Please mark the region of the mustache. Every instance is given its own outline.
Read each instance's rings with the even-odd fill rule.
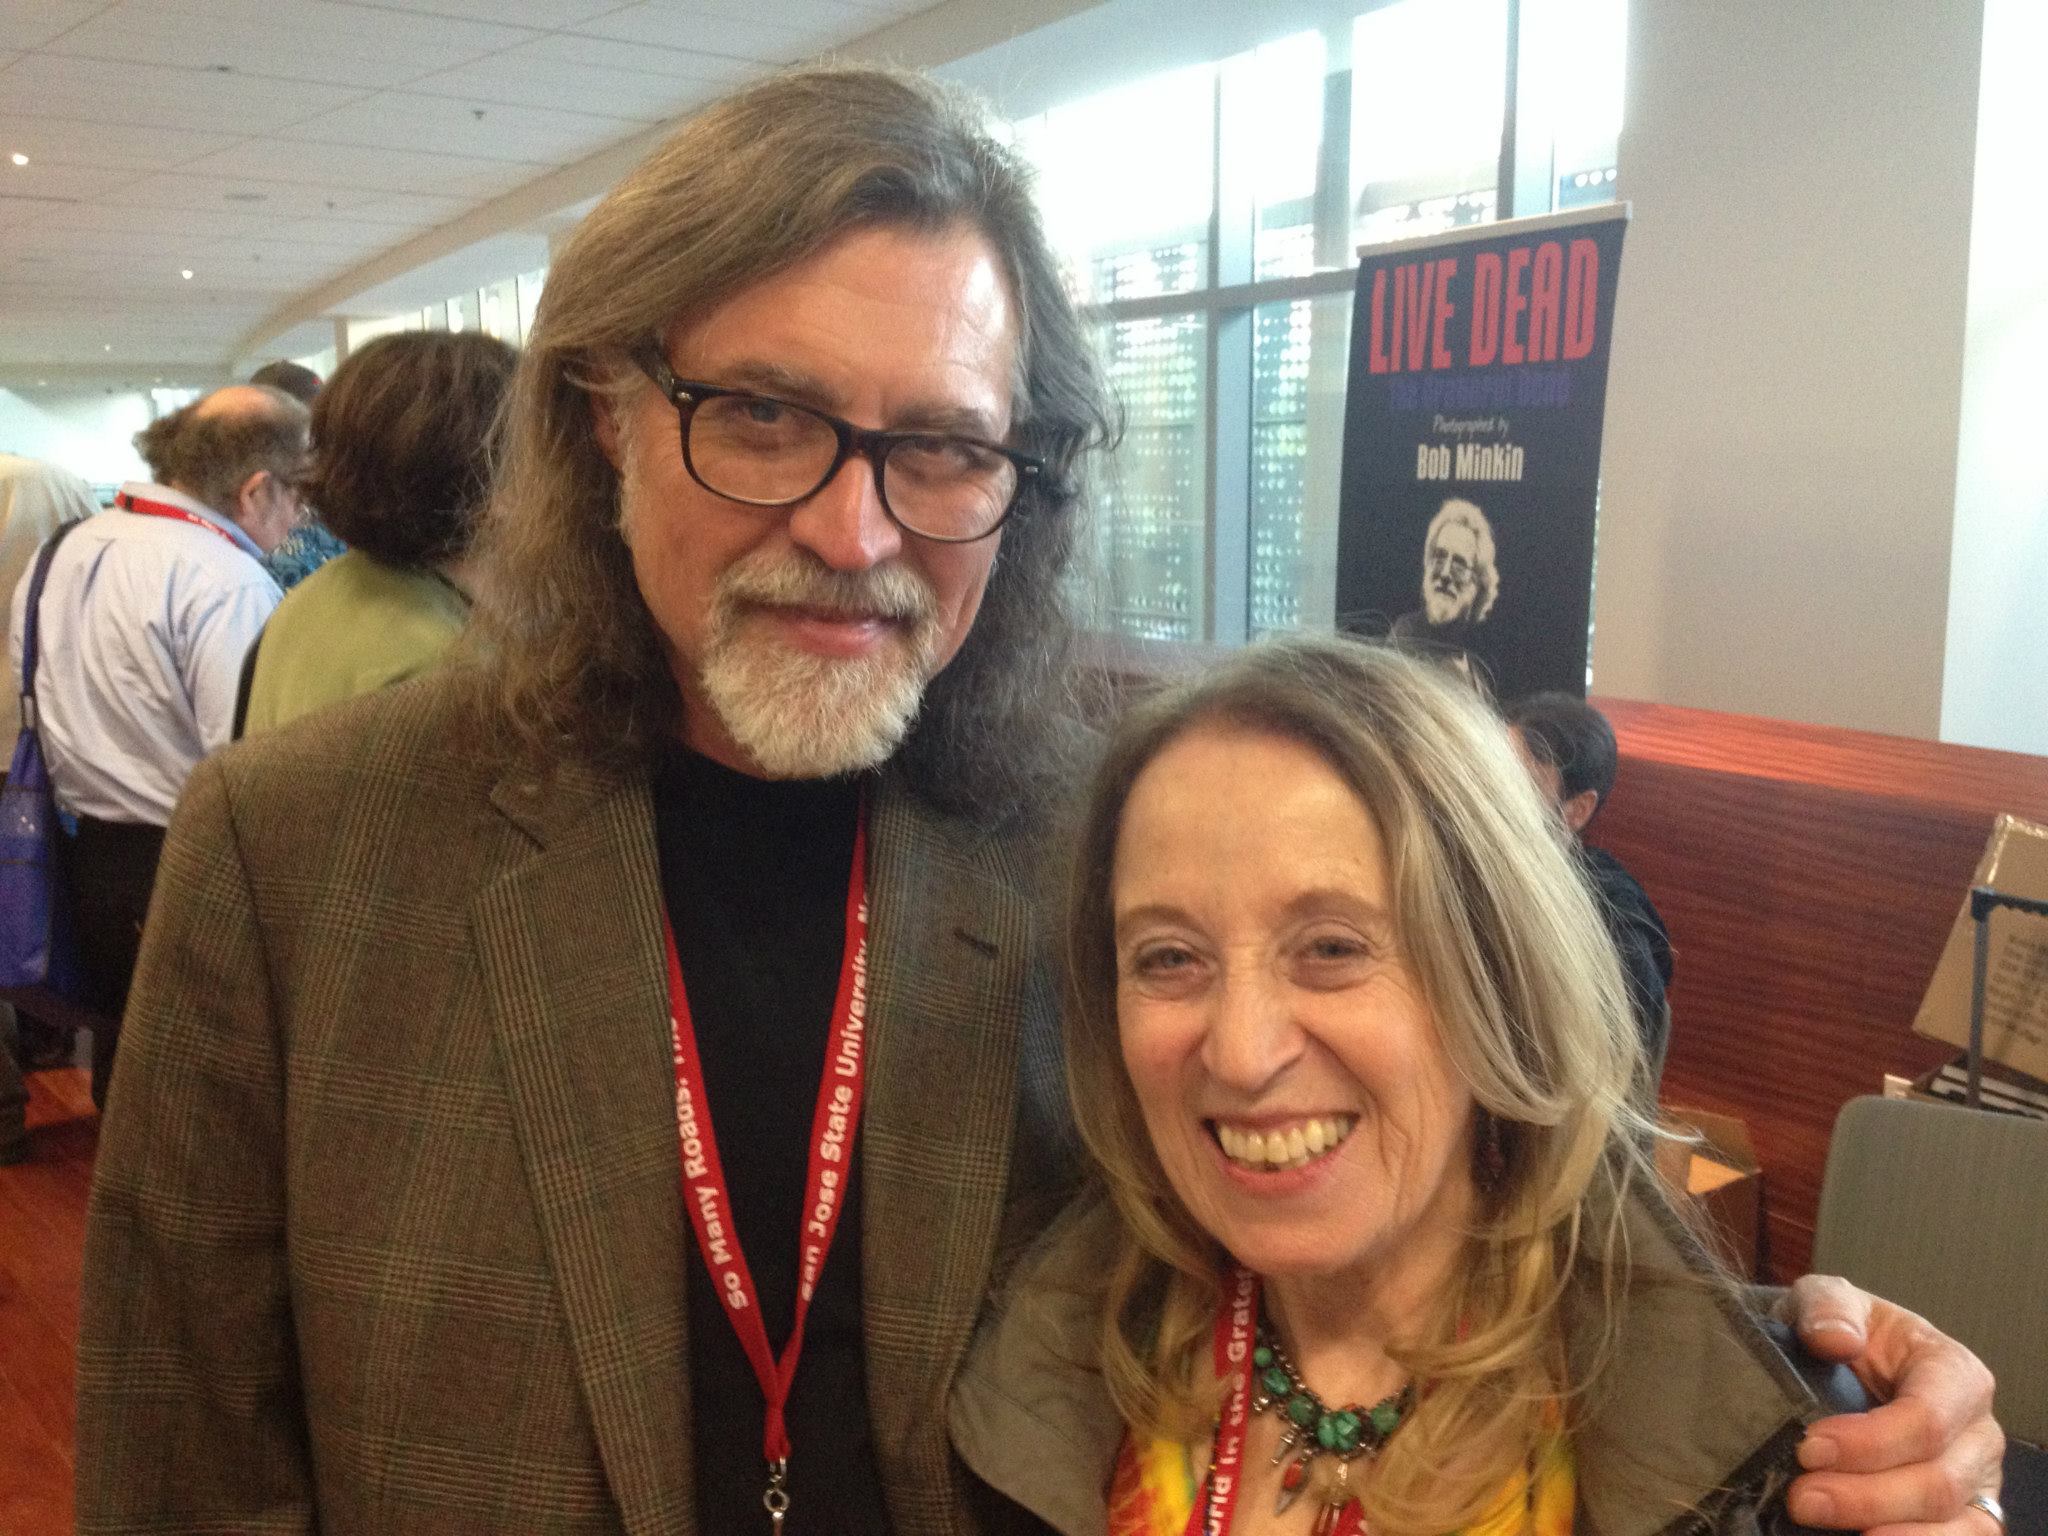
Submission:
[[[806,552],[796,551],[789,554],[738,563],[728,568],[718,582],[718,598],[723,607],[745,604],[813,608],[852,616],[921,624],[938,622],[938,599],[926,582],[901,565],[885,565],[859,571],[836,570]]]

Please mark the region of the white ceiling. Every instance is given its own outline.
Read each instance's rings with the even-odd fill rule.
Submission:
[[[224,367],[259,325],[378,256],[702,103],[743,77],[852,43],[931,5],[925,0],[0,0],[0,372]]]

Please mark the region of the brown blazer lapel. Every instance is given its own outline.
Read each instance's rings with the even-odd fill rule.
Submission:
[[[645,785],[608,783],[571,771],[545,786],[508,780],[493,802],[542,847],[483,891],[472,908],[474,932],[510,1094],[510,1110],[580,1373],[581,1390],[625,1528],[638,1536],[689,1536],[695,1529],[683,1291],[685,1267],[657,867],[651,807]]]
[[[901,1536],[933,1536],[958,1529],[953,1467],[946,1432],[945,1395],[989,1283],[1009,1172],[1022,1006],[1033,956],[1032,913],[1000,843],[946,820],[885,784],[875,807],[868,853],[874,952],[869,1075],[862,1129],[864,1314],[870,1407],[877,1451],[893,1524]]]

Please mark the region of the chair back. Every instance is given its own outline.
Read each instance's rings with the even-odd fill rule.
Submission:
[[[2048,1121],[1921,1101],[1862,1097],[1845,1105],[1834,1126],[1817,1222],[1813,1265],[1911,1309],[1972,1349],[1997,1375],[1997,1417],[2010,1435],[2038,1443],[2048,1440]]]

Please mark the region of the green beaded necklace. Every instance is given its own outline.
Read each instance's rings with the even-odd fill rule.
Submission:
[[[1275,1513],[1286,1511],[1305,1489],[1312,1464],[1325,1455],[1336,1458],[1339,1483],[1342,1487],[1351,1461],[1376,1455],[1413,1405],[1414,1389],[1411,1382],[1369,1407],[1356,1404],[1329,1410],[1303,1380],[1263,1317],[1259,1318],[1253,1355],[1256,1389],[1250,1406],[1255,1414],[1277,1412],[1283,1421],[1282,1442],[1272,1464],[1292,1458],[1283,1473]]]

